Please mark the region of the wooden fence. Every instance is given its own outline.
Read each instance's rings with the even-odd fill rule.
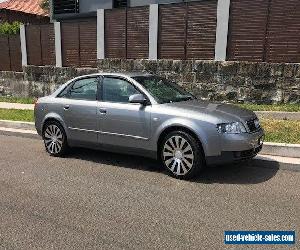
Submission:
[[[7,71],[22,71],[21,58],[20,35],[0,35],[0,70]]]
[[[87,19],[82,21],[76,22],[62,22],[61,26],[62,50],[63,66],[86,67],[96,67],[97,59],[97,22],[96,17],[92,19]]]
[[[215,52],[216,29],[217,21],[217,0],[206,0],[208,1],[181,3],[183,4],[161,5],[159,11],[159,58],[182,59],[194,59],[213,60]]]
[[[227,60],[232,61],[277,62],[300,62],[300,0],[294,0],[231,0],[227,49]],[[187,59],[214,60],[215,54],[218,0],[204,0],[191,2],[159,5],[158,18],[158,24],[157,57],[163,59]],[[105,58],[145,59],[149,57],[149,6],[140,7],[105,10],[104,16],[105,32],[104,30]],[[62,66],[85,67],[96,67],[97,61],[97,17],[92,18],[82,18],[75,21],[61,21],[61,44]],[[30,25],[26,26],[27,61],[29,65],[56,65],[54,24],[47,25]],[[11,70],[18,71],[22,70],[21,59],[20,36],[0,36],[0,70]]]
[[[30,25],[26,26],[26,36],[27,52],[27,56],[28,64],[31,65],[43,66],[44,65],[55,65],[55,42],[54,29],[53,24],[49,24],[45,25]]]
[[[111,58],[124,58],[133,59],[148,58],[149,44],[149,17],[149,7],[134,7],[136,8],[121,9],[117,9],[109,10],[105,11],[105,53],[106,57]]]
[[[206,1],[164,5],[159,5],[159,37],[158,46],[159,50],[158,55],[159,58],[181,59],[200,59],[213,60],[215,51],[215,43],[217,19],[217,0],[206,0]],[[120,58],[137,59],[148,58],[149,48],[149,7],[134,7],[136,8],[105,10],[105,56],[108,58]]]
[[[279,0],[255,0],[249,1],[231,0],[231,8],[229,28],[227,59],[233,61],[279,62],[298,63],[300,62],[300,0],[289,0],[285,1]]]

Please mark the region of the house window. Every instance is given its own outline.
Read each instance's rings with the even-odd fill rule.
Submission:
[[[113,2],[113,6],[114,8],[118,8],[127,7],[128,4],[128,0],[114,0]]]
[[[79,0],[53,0],[53,8],[54,14],[66,14],[75,13],[79,13]]]

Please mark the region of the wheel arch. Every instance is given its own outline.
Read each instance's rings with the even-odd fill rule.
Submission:
[[[194,137],[197,141],[204,156],[205,156],[205,150],[203,146],[203,143],[201,139],[197,134],[192,128],[180,125],[172,125],[163,129],[160,134],[157,141],[157,154],[158,160],[160,155],[162,144],[162,143],[165,137],[172,132],[177,131],[182,131],[187,133]]]
[[[42,123],[42,133],[44,130],[45,126],[48,122],[53,121],[58,122],[63,128],[67,136],[67,131],[66,126],[62,118],[59,116],[53,113],[54,114],[48,114],[44,119]]]

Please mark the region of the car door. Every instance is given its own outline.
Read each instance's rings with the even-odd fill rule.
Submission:
[[[145,148],[148,140],[149,140],[150,132],[151,105],[146,106],[139,104],[134,104],[129,102],[129,96],[142,93],[138,89],[124,78],[112,77],[103,77],[101,85],[101,101],[99,101],[99,116],[100,120],[99,125],[100,129],[99,134],[99,143],[103,144],[136,148]]]
[[[98,120],[97,115],[97,93],[98,89],[99,81],[97,77],[87,77],[76,81],[67,89],[63,103],[63,117],[66,125],[68,129],[68,139],[72,141],[80,142],[97,143]]]

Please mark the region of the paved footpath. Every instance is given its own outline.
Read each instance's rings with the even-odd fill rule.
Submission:
[[[271,168],[257,168],[256,163],[232,165],[210,168],[203,172],[202,176],[193,181],[181,181],[167,176],[156,161],[142,158],[82,149],[73,150],[66,158],[55,158],[47,155],[41,141],[17,137],[0,135],[0,249],[196,249],[205,250],[216,249],[300,249],[299,241],[300,219],[300,172],[278,170],[275,165]],[[255,246],[227,246],[223,244],[224,230],[296,230],[297,246]]]
[[[0,108],[3,109],[12,109],[29,110],[33,110],[34,108],[34,104],[28,104],[12,103],[0,102]]]

